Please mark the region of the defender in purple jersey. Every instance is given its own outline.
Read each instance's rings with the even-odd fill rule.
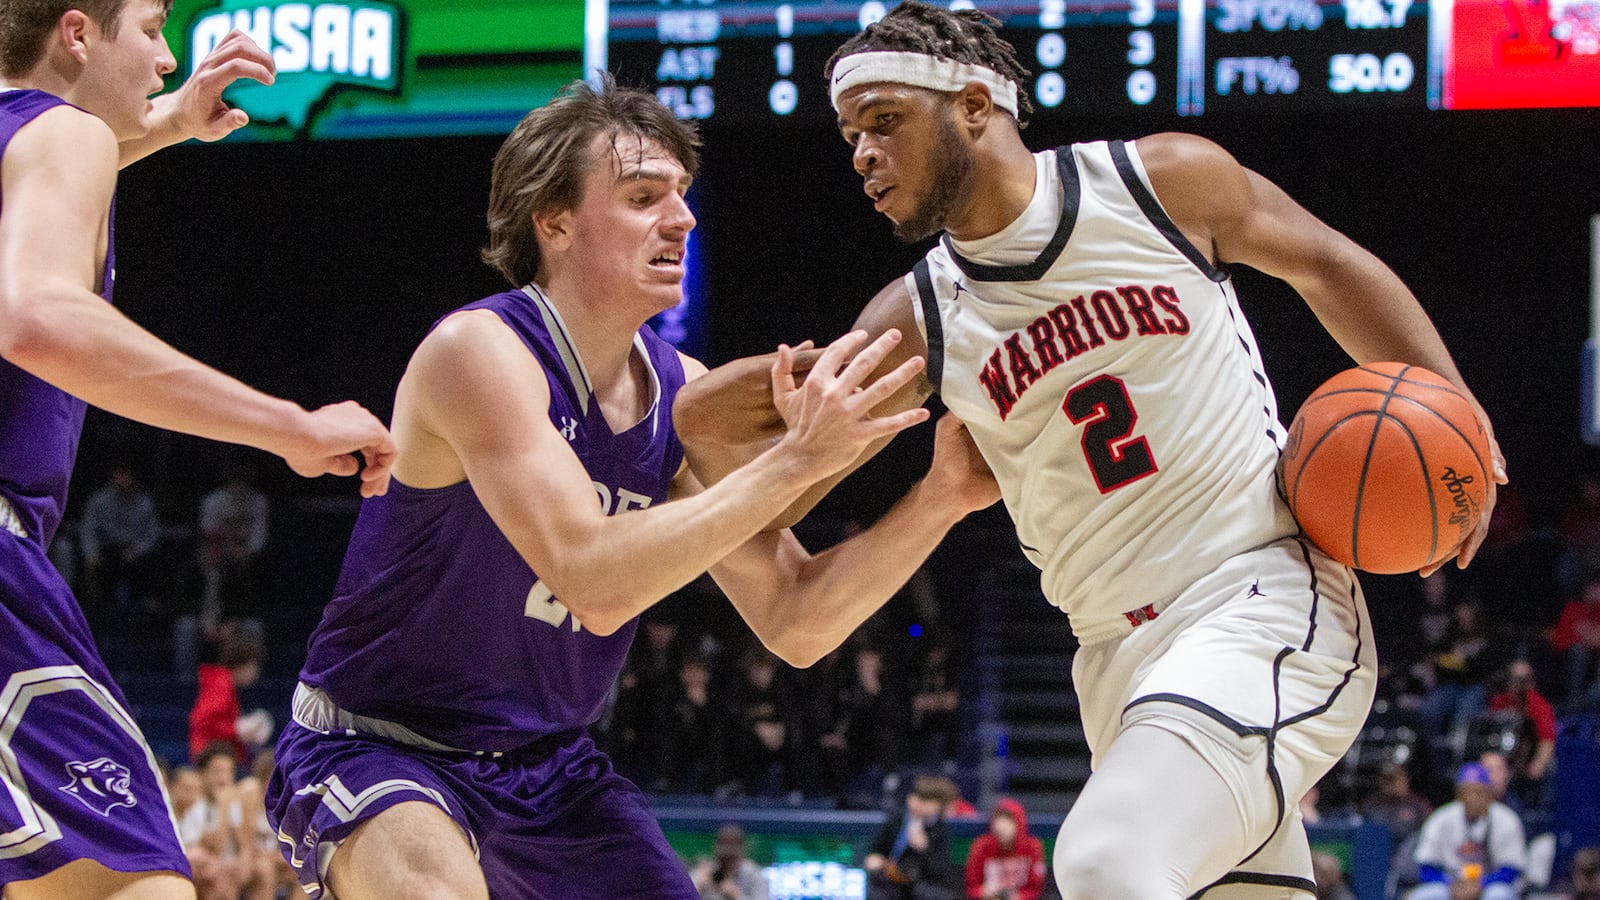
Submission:
[[[114,261],[112,201],[118,167],[190,136],[214,141],[248,121],[244,113],[222,104],[221,91],[240,76],[271,82],[273,60],[241,34],[230,36],[177,92],[149,100],[175,64],[161,31],[170,4],[151,0],[38,0],[0,3],[0,356],[0,722],[0,881],[6,898],[192,898],[185,860],[153,757],[97,653],[78,604],[44,553],[60,521],[86,402],[144,422],[270,450],[303,474],[356,473],[352,450],[367,454],[363,493],[382,493],[394,447],[381,423],[352,403],[311,412],[257,392],[175,351],[129,321],[110,305]]]
[[[871,409],[921,371],[915,362],[869,384],[864,380],[899,338],[851,335],[816,356],[801,385],[787,347],[764,362],[785,429],[767,452],[707,490],[688,472],[670,414],[679,388],[706,370],[662,341],[643,323],[680,302],[684,254],[695,220],[682,198],[696,169],[696,135],[647,93],[618,89],[608,79],[598,91],[579,82],[522,121],[495,158],[486,256],[516,288],[463,307],[439,321],[414,354],[399,387],[393,426],[401,451],[391,492],[363,504],[335,595],[314,635],[267,793],[269,817],[308,894],[345,900],[409,898],[694,898],[697,893],[636,788],[618,775],[586,734],[623,664],[639,613],[708,569],[761,639],[789,661],[806,666],[833,648],[905,581],[957,519],[996,500],[995,488],[958,427],[945,423],[931,473],[880,525],[815,558],[771,522],[806,490],[882,439],[927,416],[920,410],[876,418]]]

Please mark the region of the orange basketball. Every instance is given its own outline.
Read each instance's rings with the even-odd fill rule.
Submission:
[[[1448,556],[1476,528],[1492,474],[1488,440],[1470,402],[1444,379],[1431,371],[1401,363],[1381,362],[1344,371],[1323,384],[1303,403],[1291,426],[1278,473],[1285,498],[1306,535],[1329,555],[1350,566],[1374,573],[1391,574],[1414,571]]]

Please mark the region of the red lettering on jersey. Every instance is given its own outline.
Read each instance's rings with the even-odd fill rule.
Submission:
[[[1006,418],[1016,402],[1016,396],[1013,392],[1000,360],[1000,352],[997,348],[990,357],[987,364],[979,374],[979,380],[988,392],[1002,420]]]
[[[1039,358],[1039,367],[1045,374],[1064,361],[1061,351],[1055,340],[1054,330],[1050,317],[1042,316],[1028,326],[1027,330],[1034,343],[1034,352]]]
[[[1034,364],[1029,354],[1021,345],[1021,333],[1014,333],[1004,344],[1008,352],[1010,372],[1016,384],[1016,390],[1019,397],[1041,377],[1041,373]]]
[[[1178,307],[1180,301],[1174,289],[1169,286],[1158,285],[1151,289],[1152,299],[1171,315],[1171,318],[1166,319],[1164,323],[1171,334],[1187,334],[1190,329],[1190,324],[1188,319]]]
[[[1071,307],[1062,303],[1050,311],[1048,316],[1065,346],[1065,358],[1070,359],[1089,349],[1078,329]]]
[[[1109,291],[1102,290],[1093,292],[1091,299],[1097,317],[1104,329],[1108,338],[1119,341],[1125,339],[1129,334],[1129,328],[1125,315],[1116,301],[1116,295]]]
[[[1003,421],[1033,385],[1061,364],[1110,341],[1124,341],[1136,331],[1140,336],[1189,333],[1191,323],[1178,307],[1179,300],[1173,288],[1167,286],[1145,287],[1133,285],[1093,291],[1087,298],[1083,294],[1057,306],[1022,329],[1011,334],[991,354],[977,376]],[[1024,345],[1024,332],[1031,341],[1031,348]]]
[[[1105,342],[1094,325],[1092,317],[1087,307],[1084,296],[1081,295],[1069,301],[1077,311],[1079,323],[1089,332],[1089,347],[1094,348],[1103,346]]]
[[[1134,320],[1138,334],[1142,336],[1156,335],[1167,333],[1155,314],[1152,300],[1149,294],[1142,286],[1117,286],[1116,291],[1122,298]]]

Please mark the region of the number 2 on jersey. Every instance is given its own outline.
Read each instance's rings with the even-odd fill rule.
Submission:
[[[1138,418],[1122,380],[1110,375],[1102,375],[1073,387],[1068,392],[1061,408],[1073,424],[1084,425],[1081,442],[1086,459],[1101,493],[1105,494],[1157,471],[1158,467],[1145,437],[1132,437]]]

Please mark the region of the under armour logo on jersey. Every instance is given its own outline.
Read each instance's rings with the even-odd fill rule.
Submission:
[[[1265,597],[1266,595],[1259,588],[1259,579],[1257,579],[1250,587],[1245,599],[1249,599],[1255,597]]]
[[[112,809],[120,806],[133,807],[138,802],[129,789],[131,774],[128,768],[103,756],[91,762],[72,761],[65,764],[71,780],[59,789],[73,796],[90,809],[107,817]]]
[[[576,439],[577,421],[569,417],[562,416],[559,430],[563,437],[570,442]]]
[[[1137,628],[1146,622],[1151,621],[1157,618],[1159,614],[1155,611],[1152,604],[1148,604],[1141,608],[1125,612],[1123,614],[1133,627]]]

